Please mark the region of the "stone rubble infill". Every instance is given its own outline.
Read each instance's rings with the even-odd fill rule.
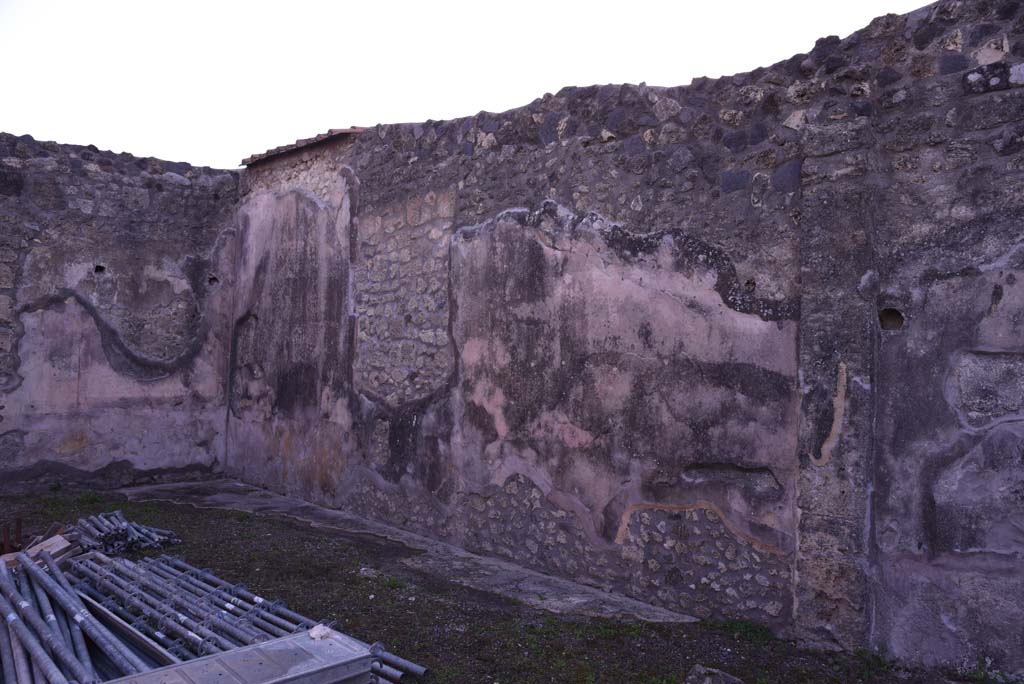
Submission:
[[[134,501],[162,501],[204,508],[237,510],[257,514],[287,516],[323,529],[334,529],[350,534],[373,535],[423,553],[401,561],[407,566],[473,589],[489,592],[553,613],[605,618],[634,619],[657,623],[677,623],[698,622],[695,617],[654,606],[623,596],[609,593],[564,579],[546,575],[496,559],[479,556],[453,546],[385,525],[229,480],[160,484],[126,488],[117,491]]]

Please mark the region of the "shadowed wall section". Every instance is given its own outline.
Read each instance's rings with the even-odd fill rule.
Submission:
[[[350,411],[351,356],[349,290],[349,186],[341,174],[324,199],[298,189],[251,194],[239,209],[230,361],[228,427],[231,447],[225,464],[228,470],[249,481],[315,497],[333,494],[352,450],[352,417]]]

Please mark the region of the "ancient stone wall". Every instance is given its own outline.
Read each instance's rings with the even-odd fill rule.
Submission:
[[[133,478],[138,471],[175,473],[211,467],[224,453],[224,329],[215,311],[222,297],[221,280],[230,270],[220,259],[220,241],[237,196],[237,173],[101,152],[91,148],[41,143],[4,134],[0,138],[0,479],[5,482],[103,476],[115,482]]]
[[[292,168],[302,156],[334,155],[360,179],[353,224],[354,395],[360,410],[349,482],[316,498],[490,553],[700,615],[729,615],[789,626],[804,639],[846,647],[871,642],[905,658],[935,662],[988,656],[1018,668],[1021,635],[997,627],[1022,616],[1015,577],[1021,566],[1018,442],[1011,424],[1019,411],[1012,266],[1021,206],[1021,9],[1014,3],[941,3],[906,17],[884,17],[846,40],[824,39],[810,53],[750,74],[673,89],[620,86],[568,89],[510,113],[419,125],[383,126],[348,140],[261,163],[268,168]],[[437,287],[419,275],[449,271],[446,300],[430,297]],[[447,340],[426,315],[448,316]]]
[[[352,453],[353,429],[351,385],[353,325],[350,302],[350,207],[357,190],[352,174],[325,158],[319,164],[318,182],[306,184],[302,175],[277,177],[271,188],[262,184],[267,179],[256,172],[249,177],[250,185],[237,213],[232,245],[235,267],[231,287],[234,295],[229,323],[231,334],[227,422],[229,446],[224,466],[244,479],[314,498],[337,492]]]
[[[813,644],[845,648],[870,645],[912,662],[965,663],[988,657],[1005,670],[1024,669],[1024,614],[1024,468],[1021,226],[1024,220],[1024,5],[944,1],[904,17],[886,16],[846,39],[824,38],[807,54],[747,74],[675,88],[616,86],[572,87],[510,112],[343,134],[253,163],[243,174],[238,202],[228,189],[192,219],[204,240],[153,249],[162,274],[192,258],[216,266],[222,297],[187,278],[179,294],[201,303],[192,318],[174,318],[171,294],[159,300],[163,332],[140,333],[129,317],[147,313],[143,299],[102,317],[121,340],[171,357],[191,332],[208,328],[192,361],[168,368],[177,403],[201,358],[222,389],[201,395],[206,407],[220,404],[219,446],[203,452],[232,476],[691,614],[754,619]],[[73,421],[58,412],[47,430],[18,427],[1,452],[23,464],[49,457]],[[114,354],[102,368],[120,383],[111,411],[142,411],[160,387]],[[1,212],[60,195],[69,179],[42,173],[42,195],[3,159]],[[9,381],[42,393],[55,343],[21,332],[22,321],[9,339],[18,359],[41,354],[34,382]],[[47,266],[21,282],[8,309],[25,319],[45,282],[76,271]],[[64,226],[53,235],[102,241],[104,223]],[[191,169],[193,195],[198,178],[234,187],[234,176]],[[190,385],[189,401],[162,415],[202,416]],[[96,274],[79,265],[77,292],[88,293]],[[129,224],[139,209],[123,205],[116,216]],[[33,231],[31,215],[17,214],[18,230]],[[174,215],[152,235],[180,230]],[[7,401],[26,414],[27,398]]]

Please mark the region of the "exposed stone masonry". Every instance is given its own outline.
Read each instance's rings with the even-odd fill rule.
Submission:
[[[677,88],[617,85],[568,88],[507,113],[338,133],[258,158],[241,176],[5,136],[0,139],[0,404],[0,467],[11,481],[89,473],[139,478],[192,464],[693,615],[750,618],[806,642],[836,648],[875,647],[909,661],[958,664],[988,658],[1005,670],[1024,669],[1024,635],[1007,627],[1024,621],[1023,391],[1024,259],[1019,237],[1024,211],[1024,3],[942,1],[906,16],[884,16],[846,39],[822,38],[810,52],[754,72]]]
[[[356,296],[357,341],[358,347],[354,369],[356,386],[362,391],[394,406],[425,397],[445,385],[452,371],[452,357],[448,332],[449,309],[448,302],[448,241],[454,216],[454,198],[451,192],[429,192],[422,196],[416,195],[383,208],[378,215],[368,217],[360,223],[355,279],[362,284]]]

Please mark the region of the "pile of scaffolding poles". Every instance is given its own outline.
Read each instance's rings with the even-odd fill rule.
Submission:
[[[280,605],[269,602],[254,604],[233,598],[231,593],[183,572],[172,563],[148,560],[138,563],[123,559],[94,557],[71,561],[71,572],[76,588],[134,626],[183,661],[271,639],[315,626],[315,622],[298,616]]]
[[[0,659],[3,684],[67,684],[74,682],[89,684],[120,676],[140,673],[153,668],[90,614],[48,552],[41,553],[40,557],[47,567],[43,569],[23,552],[18,554],[16,566],[12,569],[0,562]]]
[[[128,520],[120,510],[78,519],[65,536],[78,542],[83,550],[98,550],[107,554],[116,555],[127,552],[149,549],[159,549],[181,542],[173,532],[140,524]]]
[[[0,562],[0,684],[93,684],[153,669],[167,663],[154,660],[151,652],[137,649],[129,636],[134,631],[162,648],[169,661],[184,661],[282,637],[317,627],[317,622],[185,562],[169,556],[132,561],[95,552],[73,559],[66,573],[46,551],[34,560],[22,551],[11,569]],[[371,670],[378,683],[388,684],[426,675],[426,669],[385,650],[381,643],[365,644],[376,659]],[[91,601],[125,623],[115,635],[85,604]]]
[[[251,592],[241,585],[229,583],[207,571],[192,566],[180,559],[165,555],[158,559],[148,558],[135,562],[120,558],[107,558],[98,556],[71,561],[71,574],[79,591],[92,598],[182,660],[186,660],[276,638],[315,627],[319,623],[289,609],[281,603],[268,600]],[[369,648],[380,661],[374,664],[374,674],[383,682],[401,682],[404,675],[423,676],[427,669],[387,651],[378,643]]]
[[[289,610],[280,602],[272,602],[249,591],[241,585],[233,585],[207,571],[194,567],[175,557],[164,555],[159,559],[143,559],[142,564],[170,578],[179,588],[192,592],[201,597],[212,597],[221,603],[224,609],[234,614],[255,614],[257,620],[263,611],[262,617],[273,624],[266,624],[267,628],[282,627],[286,624],[279,620],[290,621],[296,626],[291,631],[309,628],[318,624],[309,618]],[[366,644],[381,663],[374,664],[374,672],[384,681],[400,682],[404,675],[423,677],[426,673],[426,668],[389,652],[379,642],[372,645]]]

